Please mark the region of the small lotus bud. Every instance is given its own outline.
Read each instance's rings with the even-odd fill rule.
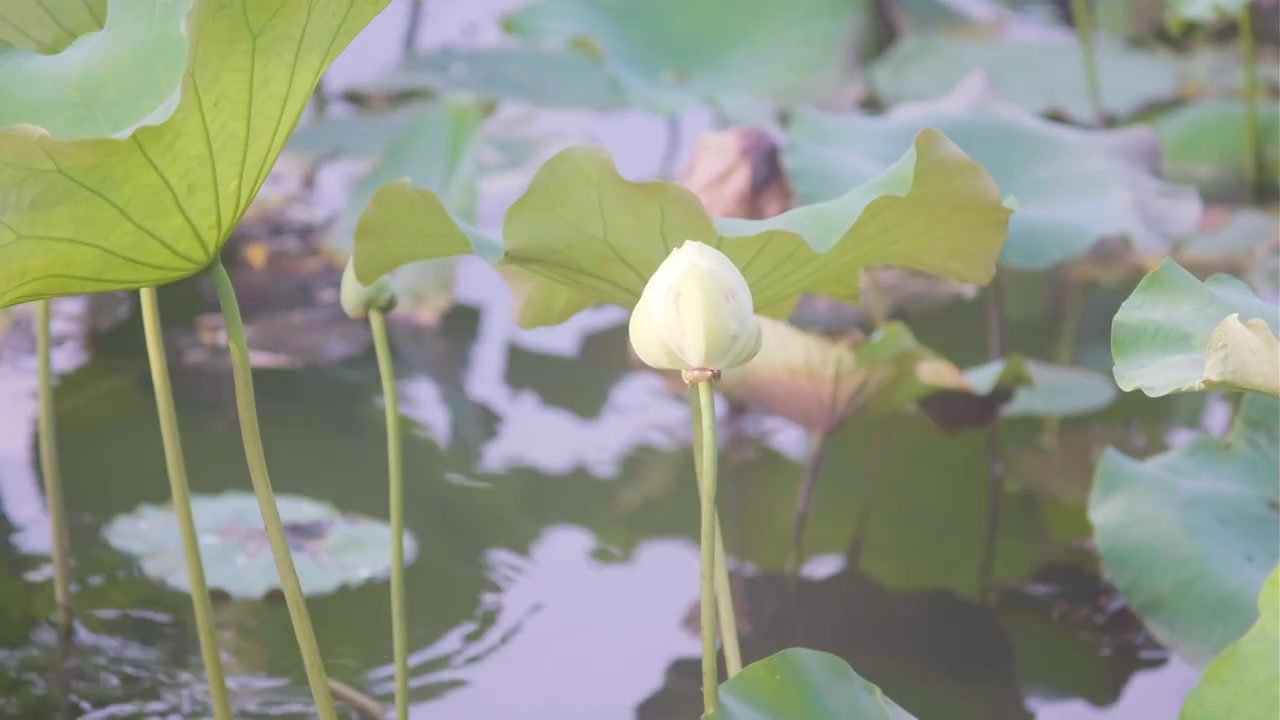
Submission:
[[[342,276],[340,290],[340,303],[345,313],[353,319],[366,318],[370,310],[390,311],[396,304],[396,293],[388,276],[381,277],[370,286],[364,286],[356,278],[353,262],[349,260]]]
[[[761,330],[755,315],[750,290],[740,271],[723,253],[708,245],[694,241],[687,241],[666,258],[646,284],[630,320],[629,336],[637,357],[655,369],[680,370],[686,382],[690,384],[717,377],[721,370],[745,364],[760,351]]]

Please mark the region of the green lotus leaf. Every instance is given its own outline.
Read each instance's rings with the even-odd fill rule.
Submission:
[[[1010,220],[1008,240],[1000,256],[1001,265],[1024,270],[1042,270],[1083,255],[1101,237],[1124,236],[1143,254],[1166,255],[1172,240],[1197,229],[1202,207],[1194,188],[1165,184],[1156,175],[1157,142],[1149,129],[1138,127],[1112,131],[1086,130],[1043,120],[1001,99],[982,73],[972,73],[940,100],[900,105],[885,115],[833,114],[801,109],[794,114],[782,160],[800,203],[823,201],[872,176],[895,159],[889,153],[924,127],[938,128],[990,172],[1002,190],[1017,197],[1018,211]]]
[[[423,103],[413,103],[383,112],[364,112],[348,115],[329,114],[317,121],[298,126],[290,136],[284,150],[285,155],[314,159],[351,158],[365,160],[375,160],[384,153],[391,139],[400,135],[422,112],[430,110],[435,105]]]
[[[631,103],[659,113],[673,113],[706,103],[735,107],[758,100],[789,104],[827,99],[845,90],[851,75],[849,62],[855,57],[860,25],[866,15],[865,0],[793,0],[785,5],[767,0],[708,0],[692,3],[676,0],[651,0],[640,4],[607,0],[538,0],[509,15],[504,22],[505,29],[534,46],[561,49],[573,45],[590,47],[620,81]]]
[[[0,130],[0,306],[65,295],[167,284],[203,270],[214,258],[259,189],[308,99],[320,74],[354,36],[386,5],[386,0],[352,0],[342,3],[313,0],[196,0],[187,18],[188,58],[180,101],[170,117],[158,125],[141,127],[126,138],[62,141],[37,127],[22,125]]]
[[[1015,390],[1012,399],[1000,409],[1002,417],[1065,417],[1088,414],[1104,409],[1115,399],[1116,385],[1104,375],[1082,368],[1057,365],[1033,360],[1020,360],[1029,381]],[[1009,361],[1000,359],[965,371],[964,375],[975,388],[991,387],[1004,371]]]
[[[1172,181],[1194,184],[1210,197],[1221,199],[1237,198],[1247,190],[1243,133],[1245,109],[1243,102],[1236,100],[1202,100],[1183,105],[1156,119],[1154,124],[1161,143],[1164,175]],[[1258,108],[1260,149],[1263,169],[1258,178],[1261,188],[1274,191],[1280,186],[1280,109],[1272,102],[1265,102]]]
[[[402,92],[426,89],[439,94],[469,93],[481,98],[519,102],[546,108],[579,108],[597,110],[618,110],[626,106],[622,88],[604,66],[579,51],[516,47],[445,47],[423,54],[413,56],[372,85],[370,89],[383,92]]]
[[[719,707],[716,712],[704,716],[704,720],[774,720],[780,718],[838,720],[912,720],[912,716],[883,694],[879,688],[856,674],[843,659],[829,653],[799,648],[789,648],[750,665],[719,687]]]
[[[1166,23],[1176,31],[1180,31],[1187,23],[1204,23],[1231,18],[1238,18],[1252,0],[1168,0],[1165,13]]]
[[[1246,390],[1280,396],[1280,342],[1275,335],[1280,328],[1280,308],[1259,299],[1244,282],[1228,275],[1215,275],[1203,282],[1168,258],[1142,280],[1117,312],[1112,324],[1112,350],[1116,383],[1125,391],[1140,389],[1153,398],[1173,393],[1215,389]]]
[[[0,47],[6,44],[29,51],[46,54],[58,53],[82,35],[99,30],[103,27],[107,13],[106,8],[107,0],[6,0],[0,7]]]
[[[1265,581],[1258,599],[1258,619],[1243,637],[1233,643],[1208,665],[1200,681],[1188,697],[1180,715],[1180,720],[1208,720],[1227,717],[1243,720],[1270,720],[1280,716],[1280,693],[1277,689],[1277,680],[1280,676],[1280,605],[1280,567],[1276,567]]]
[[[995,36],[954,36],[926,34],[904,36],[876,61],[869,73],[878,94],[889,104],[933,99],[947,93],[964,77],[977,68],[986,72],[998,94],[1033,114],[1059,113],[1074,121],[1090,123],[1095,117],[1081,64],[1081,49],[1074,35],[1021,37]],[[1178,72],[1173,65],[1150,53],[1126,47],[1123,42],[1104,33],[1095,33],[1094,42],[1098,65],[1105,70],[1099,77],[1101,99],[1104,110],[1112,116],[1127,117],[1150,105],[1179,98]]]
[[[1264,580],[1280,558],[1280,549],[1275,540],[1280,529],[1280,445],[1280,401],[1260,395],[1246,395],[1232,430],[1224,437],[1198,437],[1183,446],[1145,460],[1135,460],[1109,448],[1097,465],[1088,509],[1098,549],[1109,576],[1154,634],[1187,661],[1201,666],[1246,632],[1257,617],[1255,601]]]
[[[296,495],[276,494],[276,501],[304,594],[318,595],[388,576],[390,569],[391,529],[384,521],[341,511],[327,503]],[[230,491],[217,495],[193,495],[191,504],[208,586],[237,598],[259,598],[280,585],[256,499],[252,493]],[[142,504],[132,512],[116,516],[103,527],[103,538],[114,548],[137,559],[146,577],[177,590],[190,591],[177,516],[169,505]],[[416,539],[406,530],[405,543],[406,564],[411,563],[417,552]]]
[[[517,298],[517,321],[524,327],[558,324],[584,308],[607,303],[632,308],[648,279],[671,250],[688,239],[713,244],[737,264],[751,287],[757,313],[784,318],[804,291],[856,301],[858,270],[869,265],[900,265],[971,283],[988,282],[1011,214],[987,173],[938,131],[926,129],[917,134],[912,149],[879,176],[830,201],[801,207],[764,221],[724,219],[713,222],[691,190],[667,181],[633,182],[622,178],[605,152],[594,148],[569,148],[548,159],[506,214],[500,256],[495,243],[454,221],[435,193],[397,181],[376,191],[357,226],[354,256],[357,277],[366,284],[407,262],[472,252],[494,259]]]
[[[416,113],[390,142],[372,167],[357,183],[348,197],[347,203],[325,235],[328,248],[344,262],[351,252],[361,211],[378,188],[392,179],[402,178],[420,187],[428,188],[445,199],[446,206],[462,221],[474,223],[477,198],[477,156],[481,128],[488,112],[475,103],[454,101],[431,106]],[[398,299],[397,310],[411,312],[430,323],[439,317],[453,302],[454,261],[449,258],[411,263],[394,271],[391,276]],[[391,232],[401,232],[396,228],[387,228]]]
[[[143,3],[113,0],[106,4],[106,22],[102,29],[90,28],[54,56],[21,50],[0,50],[0,117],[0,128],[18,124],[34,125],[63,141],[88,138],[125,137],[141,124],[157,124],[169,116],[177,101],[188,52],[184,28],[190,0],[157,0]],[[77,3],[65,3],[68,17],[92,18],[88,8]]]

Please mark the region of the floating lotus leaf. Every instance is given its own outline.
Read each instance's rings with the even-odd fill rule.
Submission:
[[[581,52],[517,46],[513,47],[445,47],[412,57],[373,84],[370,89],[380,92],[402,92],[426,89],[441,95],[467,93],[480,98],[519,102],[546,108],[578,108],[596,110],[617,110],[626,107],[622,87],[604,66]]]
[[[176,104],[187,56],[187,37],[184,30],[190,0],[158,0],[143,3],[113,0],[106,4],[106,23],[99,32],[89,8],[77,2],[59,2],[71,26],[85,32],[54,56],[23,50],[0,50],[0,128],[18,124],[36,125],[62,141],[100,137],[125,137],[140,124],[156,124],[168,117]],[[0,28],[7,27],[2,15],[14,10],[0,10]],[[18,0],[17,6],[28,5],[27,0]]]
[[[1210,663],[1200,681],[1188,697],[1180,715],[1180,720],[1211,720],[1217,718],[1237,718],[1241,720],[1270,720],[1280,716],[1280,694],[1277,690],[1277,680],[1280,676],[1280,601],[1280,566],[1265,581],[1258,599],[1258,619],[1249,631]]]
[[[1111,379],[1101,374],[1082,368],[1056,365],[1033,360],[1022,360],[1021,363],[1029,377],[1028,383],[1016,389],[1010,401],[1001,408],[1002,417],[1066,417],[1097,412],[1107,407],[1115,398],[1116,388]],[[965,371],[965,376],[975,388],[992,387],[1004,372],[1008,361],[1001,359]]]
[[[391,529],[385,521],[341,512],[328,503],[300,496],[276,494],[276,500],[302,588],[306,595],[317,595],[389,576]],[[245,492],[228,492],[217,495],[193,495],[191,503],[208,586],[236,598],[257,599],[280,585],[255,496]],[[137,559],[145,576],[176,590],[189,591],[188,577],[176,516],[170,505],[143,504],[132,512],[116,516],[103,529],[104,538],[112,547]],[[406,564],[411,563],[417,552],[416,539],[406,530],[405,545]]]
[[[869,70],[876,92],[888,103],[929,100],[944,95],[975,68],[987,72],[997,92],[1022,109],[1035,114],[1059,113],[1077,122],[1092,122],[1094,115],[1081,62],[1081,49],[1074,35],[1013,37],[995,34],[962,36],[926,34],[903,36]],[[1122,41],[1103,33],[1095,33],[1094,40],[1098,66],[1104,70],[1098,75],[1103,109],[1112,116],[1127,117],[1148,106],[1180,97],[1177,69],[1163,58],[1144,51],[1127,48]]]
[[[912,720],[912,716],[883,694],[879,688],[856,674],[844,660],[832,654],[800,648],[789,648],[750,665],[719,687],[720,705],[716,712],[704,716],[704,720],[771,720],[780,718],[838,720]]]
[[[1125,391],[1140,389],[1153,398],[1173,393],[1211,389],[1248,390],[1280,396],[1280,342],[1275,334],[1280,330],[1280,307],[1260,300],[1244,282],[1227,275],[1214,275],[1203,283],[1172,260],[1166,260],[1142,280],[1117,312],[1112,324],[1112,350],[1116,383]]]
[[[0,5],[0,53],[6,44],[29,51],[47,54],[59,53],[81,35],[99,30],[103,27],[107,12],[107,0],[8,0]]]
[[[1238,198],[1246,191],[1244,140],[1243,136],[1245,109],[1243,102],[1238,100],[1200,100],[1182,106],[1162,115],[1153,122],[1161,142],[1164,174],[1169,180],[1197,185],[1206,195],[1220,199]],[[1262,189],[1275,190],[1280,182],[1280,110],[1274,102],[1263,102],[1258,109],[1259,127],[1258,137],[1262,166],[1258,179]]]
[[[844,91],[851,78],[861,20],[866,17],[865,0],[796,0],[783,4],[767,0],[705,0],[691,4],[682,0],[650,0],[641,4],[608,0],[537,0],[506,17],[504,28],[534,46],[562,49],[571,45],[585,45],[598,53],[608,70],[619,79],[630,102],[660,113],[673,113],[706,103],[735,106],[758,100],[787,104],[826,99]]]
[[[1264,581],[1280,558],[1276,537],[1280,529],[1280,401],[1259,395],[1246,395],[1239,410],[1240,415],[1227,437],[1198,437],[1180,448],[1143,460],[1133,459],[1109,448],[1097,465],[1088,509],[1102,563],[1114,583],[1156,636],[1189,662],[1203,665],[1246,632],[1257,617],[1256,599]]]
[[[141,127],[126,138],[64,142],[38,127],[20,125],[0,131],[0,306],[58,296],[167,284],[203,270],[215,257],[256,194],[308,100],[319,76],[351,39],[386,5],[387,0],[351,0],[345,4],[308,0],[195,0],[184,25],[189,43],[180,101],[161,124]]]
[[[857,272],[867,265],[898,265],[968,282],[984,283],[991,277],[1011,212],[984,171],[938,131],[922,130],[910,151],[876,178],[828,202],[801,207],[762,221],[722,219],[713,223],[692,191],[668,181],[632,182],[622,178],[607,155],[595,148],[569,148],[548,159],[506,214],[502,246],[455,221],[435,192],[395,180],[376,191],[357,225],[354,258],[358,277],[365,285],[405,263],[472,252],[494,260],[516,296],[518,322],[524,327],[558,324],[586,307],[608,303],[632,308],[648,278],[670,251],[688,239],[713,244],[735,262],[750,284],[757,314],[786,317],[804,291],[850,300],[858,298]]]
[[[809,203],[826,200],[875,175],[895,160],[890,153],[924,127],[938,128],[991,173],[1001,190],[1017,197],[1017,211],[1009,221],[1009,237],[1000,257],[1001,265],[1023,270],[1042,270],[1083,255],[1099,238],[1123,235],[1141,254],[1166,255],[1172,240],[1197,229],[1202,206],[1194,189],[1165,183],[1155,175],[1158,153],[1156,139],[1149,129],[1139,127],[1110,131],[1086,130],[1047,121],[1019,109],[996,94],[986,76],[979,72],[969,75],[947,95],[936,100],[901,105],[885,115],[831,114],[802,109],[795,112],[783,160],[799,201]]]

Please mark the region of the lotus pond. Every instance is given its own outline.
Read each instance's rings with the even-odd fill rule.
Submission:
[[[920,720],[1274,719],[1280,710],[1280,214],[1280,33],[1276,2],[1143,0],[1130,3],[967,0],[497,1],[17,0],[0,8],[0,718],[402,718]],[[729,311],[681,304],[683,251],[705,252],[712,297],[748,295]],[[749,331],[716,361],[713,338],[730,313]],[[678,286],[665,312],[659,276]]]

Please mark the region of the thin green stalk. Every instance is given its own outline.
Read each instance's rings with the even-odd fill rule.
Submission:
[[[53,561],[55,600],[60,631],[64,639],[69,639],[72,619],[72,609],[70,579],[69,532],[61,484],[56,440],[53,397],[52,392],[53,377],[51,359],[51,309],[49,299],[38,302],[37,325],[38,380],[38,442],[43,484],[51,529],[51,552]]]
[[[1100,127],[1105,126],[1105,117],[1101,97],[1096,53],[1093,42],[1093,23],[1089,4],[1091,0],[1071,0],[1072,19],[1076,30],[1079,43],[1081,47],[1082,59],[1089,97],[1094,112],[1096,124]]]
[[[1245,118],[1243,145],[1245,160],[1245,175],[1247,190],[1246,200],[1252,201],[1256,195],[1258,174],[1258,149],[1259,123],[1257,111],[1259,88],[1250,5],[1246,4],[1241,11],[1238,27],[1245,74],[1244,90]]]
[[[216,720],[230,720],[232,716],[221,664],[211,600],[208,591],[193,517],[184,456],[164,345],[158,300],[155,288],[142,288],[139,292],[146,344],[161,430],[161,435],[174,510],[178,521],[190,586],[198,638],[209,686],[210,700]]]
[[[704,709],[707,714],[715,712],[718,704],[717,648],[716,643],[717,614],[714,585],[715,567],[715,540],[717,521],[715,502],[718,458],[713,393],[710,380],[696,383],[700,412],[700,421],[701,455],[701,471],[698,475],[701,513],[700,518],[700,608],[702,651],[702,672]]]
[[[1054,362],[1059,365],[1071,365],[1074,361],[1075,349],[1084,294],[1082,285],[1067,268],[1065,274],[1065,287],[1063,301],[1063,310],[1059,324],[1054,357]],[[1045,417],[1041,441],[1045,447],[1055,447],[1058,443],[1061,420],[1058,416]]]
[[[259,429],[248,348],[238,302],[230,279],[221,261],[217,260],[209,270],[223,314],[233,372],[236,400],[242,438],[253,487],[277,570],[318,716],[323,720],[337,720],[322,660],[306,606],[306,601],[297,576],[272,489]]]
[[[865,269],[863,273],[864,285],[864,291],[867,306],[871,316],[873,328],[878,330],[884,326],[888,320],[888,310],[885,295],[873,269]]]
[[[718,623],[725,660],[727,677],[731,678],[741,671],[743,666],[736,624],[735,608],[733,604],[731,583],[720,521],[717,512],[715,534],[715,589]]]
[[[390,579],[393,652],[395,667],[395,699],[397,720],[406,720],[408,716],[408,650],[405,606],[403,538],[404,534],[403,483],[400,423],[395,378],[384,313],[377,309],[371,309],[368,317],[372,332],[381,380],[384,404],[387,439],[389,502],[389,512],[391,535],[391,574]]]

